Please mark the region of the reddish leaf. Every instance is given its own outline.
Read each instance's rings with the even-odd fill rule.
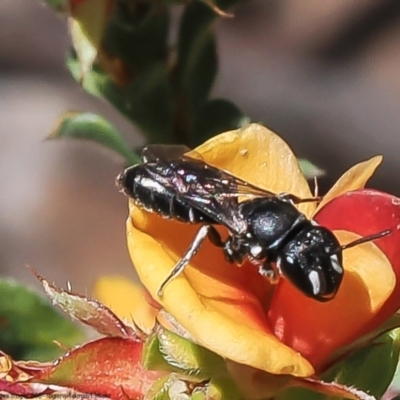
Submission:
[[[32,376],[28,362],[21,362],[21,367],[18,362],[14,362],[8,355],[0,351],[0,394],[4,392],[9,395],[22,396],[37,396],[48,392],[48,387],[46,385],[30,382]],[[38,368],[33,368],[33,371],[37,371]],[[38,363],[34,363],[36,367]],[[25,364],[27,368],[23,368]]]
[[[68,353],[51,366],[36,372],[34,379],[43,383],[71,388],[87,394],[94,394],[107,396],[113,399],[142,399],[155,381],[160,377],[162,373],[153,371],[146,371],[141,367],[142,344],[128,338],[104,338],[87,344]]]
[[[127,325],[122,321],[109,309],[99,302],[78,294],[73,293],[67,290],[63,290],[48,282],[42,277],[34,271],[33,272],[42,284],[46,293],[51,299],[53,304],[58,306],[65,312],[72,317],[77,319],[83,323],[90,326],[95,329],[100,333],[107,336],[120,337],[130,337],[139,339],[142,333]]]
[[[20,383],[8,382],[5,380],[0,379],[0,398],[17,400],[18,399],[30,399],[40,397],[40,400],[44,400],[46,399],[53,400],[58,397],[64,400],[75,399],[79,396],[82,398],[82,394],[76,392],[70,389],[66,389],[55,387],[50,387],[47,385],[36,383]],[[91,400],[97,400],[97,397],[92,397]],[[98,400],[105,400],[104,396],[102,398]]]
[[[55,385],[49,379],[46,383],[38,382],[44,376],[50,375],[56,369],[58,364],[48,363],[42,363],[31,361],[14,361],[7,355],[0,351],[0,399],[4,395],[17,399],[35,398],[40,396],[41,399],[53,399],[58,396],[66,400],[83,396],[83,392],[78,392],[74,389],[70,387],[64,387]],[[96,396],[90,396],[95,400],[100,398]],[[69,355],[60,359],[59,362],[69,356]],[[107,397],[101,396],[101,399],[105,399]]]
[[[8,355],[1,351],[0,352],[0,378],[3,383],[19,383],[28,382],[32,376],[31,371],[35,372],[37,369],[38,363],[33,363],[33,368],[31,368],[32,363],[23,361],[19,363],[12,360]],[[45,365],[49,365],[45,363],[40,364],[41,368]]]
[[[34,386],[31,385],[33,384],[27,383],[26,384],[20,383],[8,382],[4,379],[0,379],[0,399],[3,393],[5,393],[8,395],[23,396],[34,395],[38,395],[43,393],[43,389],[39,391],[39,392],[35,390]]]

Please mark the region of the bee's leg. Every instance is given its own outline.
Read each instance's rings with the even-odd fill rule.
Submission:
[[[225,243],[222,239],[220,234],[216,228],[214,226],[210,225],[209,226],[208,237],[212,244],[218,247],[224,248],[225,244]]]
[[[211,225],[203,225],[199,230],[196,235],[193,241],[185,253],[180,261],[176,264],[171,272],[161,285],[157,293],[159,297],[163,297],[163,292],[167,284],[182,273],[187,265],[195,255],[201,246],[204,241],[209,235],[212,230],[216,231]]]
[[[237,247],[238,247],[234,237],[230,236],[228,238],[226,241],[223,241],[219,232],[214,226],[210,226],[210,229],[208,233],[208,237],[212,244],[223,249],[223,251],[227,260],[232,263],[242,264],[246,254],[244,251],[239,251]]]
[[[260,265],[259,270],[260,275],[261,275],[267,278],[272,284],[276,284],[279,280],[281,273],[276,263],[268,260],[267,260],[262,264]]]
[[[265,292],[262,304],[266,306],[268,310],[269,309],[278,283],[281,276],[281,272],[279,267],[276,262],[272,262],[267,259],[259,266],[259,272],[262,276],[267,278],[270,283],[270,289]]]

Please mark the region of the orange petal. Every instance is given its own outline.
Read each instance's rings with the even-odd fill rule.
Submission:
[[[377,168],[382,163],[383,157],[381,156],[375,156],[368,160],[357,164],[352,167],[343,174],[325,196],[315,211],[316,214],[320,210],[329,202],[335,198],[347,192],[363,188],[367,182],[372,176]]]
[[[350,343],[356,339],[364,327],[382,307],[394,289],[396,282],[396,276],[388,259],[374,242],[369,242],[343,251],[343,262],[345,273],[341,287],[333,300],[325,303],[321,303],[306,297],[284,279],[278,285],[269,314],[271,325],[275,327],[275,333],[284,343],[301,352],[317,369],[321,369],[335,350]],[[347,243],[361,236],[345,231],[334,231],[341,243]]]
[[[132,320],[142,331],[149,332],[153,329],[155,322],[155,318],[158,311],[149,304],[146,300],[146,296],[143,288],[136,284],[121,276],[102,276],[97,281],[94,288],[94,296],[105,305],[111,309],[118,317],[126,319],[128,321]]]
[[[284,140],[266,127],[256,124],[251,124],[243,128],[221,134],[209,140],[186,155],[196,158],[199,152],[204,161],[211,165],[229,172],[234,175],[259,187],[275,193],[287,192],[302,198],[308,198],[313,197],[307,182],[300,169],[296,158],[289,146]],[[300,210],[309,216],[315,209],[315,203],[305,203],[300,205]]]

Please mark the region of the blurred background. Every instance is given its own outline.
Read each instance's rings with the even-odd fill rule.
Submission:
[[[122,170],[122,161],[97,146],[79,141],[43,142],[65,110],[91,111],[102,114],[118,127],[132,145],[140,145],[143,141],[138,131],[107,104],[84,93],[72,78],[64,65],[64,57],[69,44],[66,21],[58,17],[39,0],[0,0],[0,274],[34,285],[34,280],[24,265],[28,264],[50,279],[62,286],[68,279],[76,291],[87,293],[99,274],[119,273],[134,277],[125,245],[124,221],[127,213],[126,200],[114,186],[115,177]],[[235,18],[221,19],[218,24],[220,71],[214,90],[214,97],[225,97],[237,104],[253,121],[261,122],[280,134],[291,144],[298,156],[307,158],[328,172],[321,185],[326,189],[347,167],[377,154],[384,154],[384,163],[370,185],[400,195],[399,153],[400,141],[400,2],[396,0],[373,2],[356,0],[248,0],[234,10]]]

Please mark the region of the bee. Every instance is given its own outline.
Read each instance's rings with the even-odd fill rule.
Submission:
[[[330,300],[336,295],[344,275],[342,251],[368,241],[375,240],[390,234],[388,230],[341,245],[333,232],[307,217],[297,209],[295,205],[307,202],[318,201],[318,198],[302,199],[289,193],[273,193],[253,185],[221,169],[212,166],[200,159],[190,157],[184,154],[190,150],[184,146],[166,145],[151,145],[144,148],[142,154],[142,163],[129,167],[118,176],[117,183],[121,191],[131,198],[140,207],[150,212],[186,223],[199,224],[199,229],[192,242],[182,258],[174,267],[159,289],[158,295],[162,297],[165,286],[182,272],[207,238],[216,246],[220,247],[229,261],[234,264],[242,264],[247,258],[258,266],[260,274],[276,282],[282,275],[307,296],[322,302]],[[226,227],[228,231],[227,239],[223,240],[216,228],[217,224]]]

